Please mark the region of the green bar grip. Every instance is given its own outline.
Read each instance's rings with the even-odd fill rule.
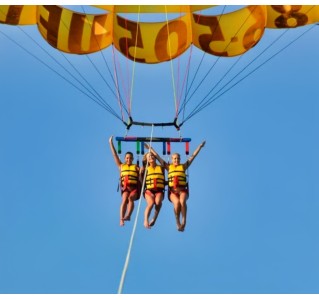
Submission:
[[[118,149],[117,150],[118,154],[121,154],[122,150],[121,152],[121,141],[118,141]]]
[[[136,152],[139,156],[140,152],[140,143],[138,140],[136,143]]]

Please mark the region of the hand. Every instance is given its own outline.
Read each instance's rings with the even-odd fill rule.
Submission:
[[[112,135],[109,139],[109,143],[112,143],[113,141],[113,137]]]
[[[205,147],[204,146],[206,142],[207,141],[203,141],[201,144],[201,147]]]
[[[151,148],[150,147],[147,143],[144,143],[144,147],[147,149]]]

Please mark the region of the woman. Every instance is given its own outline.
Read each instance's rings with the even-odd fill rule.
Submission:
[[[144,197],[147,203],[147,205],[144,214],[144,224],[145,228],[150,229],[155,223],[161,208],[164,195],[165,181],[164,168],[160,165],[156,165],[156,160],[154,154],[149,152],[144,155],[143,162],[143,168],[141,168],[141,177],[140,181],[142,182],[144,177],[145,176],[145,188]],[[153,218],[149,221],[150,214],[154,206],[155,206]],[[146,176],[144,173],[146,169]]]
[[[172,154],[172,163],[170,164],[165,162],[157,153],[152,147],[151,151],[160,162],[164,166],[168,173],[168,178],[169,192],[168,196],[169,200],[173,203],[176,222],[178,231],[183,232],[185,228],[186,224],[187,210],[187,206],[186,202],[188,198],[188,184],[186,175],[186,171],[189,167],[202,148],[205,144],[204,140],[196,149],[193,154],[189,157],[185,163],[180,163],[180,154],[176,153]],[[145,144],[148,149],[149,145]]]
[[[132,213],[134,209],[134,201],[138,199],[140,190],[139,177],[139,173],[140,171],[137,165],[132,163],[134,158],[132,153],[128,151],[125,155],[125,163],[122,163],[117,153],[113,144],[113,136],[109,137],[109,142],[112,154],[116,164],[119,168],[120,172],[121,190],[122,196],[122,200],[120,208],[120,226],[124,226],[124,221],[129,221]]]

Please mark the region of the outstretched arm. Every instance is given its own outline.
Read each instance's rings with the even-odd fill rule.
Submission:
[[[112,135],[109,139],[109,143],[112,154],[115,162],[118,167],[122,166],[121,165],[121,162],[117,153],[114,146],[113,141],[113,137]]]
[[[183,165],[184,165],[184,169],[186,170],[191,164],[200,151],[204,146],[206,142],[207,141],[203,141],[195,150],[193,153]]]
[[[156,149],[154,149],[146,143],[144,143],[144,147],[148,149],[150,149],[150,151],[160,163],[162,167],[166,168],[167,164],[159,155],[155,150]]]

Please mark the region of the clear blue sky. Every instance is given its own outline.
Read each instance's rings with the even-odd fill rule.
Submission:
[[[188,223],[184,234],[176,230],[172,205],[166,197],[156,226],[149,231],[143,227],[144,198],[142,202],[131,256],[123,291],[127,294],[193,294],[254,294],[306,294],[319,292],[319,221],[318,154],[319,106],[318,102],[319,30],[318,26],[190,120],[182,127],[182,136],[192,138],[191,151],[203,140],[208,141],[190,169],[190,198],[188,202]],[[123,227],[119,226],[120,195],[117,191],[118,171],[107,144],[109,136],[124,136],[125,128],[119,121],[6,38],[0,35],[1,72],[0,129],[0,293],[19,294],[59,293],[86,294],[112,294],[117,293],[135,217]],[[137,65],[133,107],[133,114],[138,120],[153,121],[170,121],[173,113],[173,103],[169,64],[151,66]],[[40,57],[40,50],[15,27],[0,26],[1,30]],[[251,51],[254,56],[278,34],[273,31],[267,31],[263,40]],[[179,136],[175,129],[155,128],[154,136]],[[149,136],[152,129],[132,127],[128,135]],[[38,42],[48,50],[55,53],[33,28],[28,30]],[[97,84],[97,75],[85,68],[83,72]],[[123,144],[123,151],[130,150],[135,151],[135,144]],[[206,56],[206,66],[216,58]],[[200,60],[202,53],[194,51],[194,57]],[[292,38],[302,32],[304,28],[292,34]],[[172,145],[173,149],[182,152],[178,145]],[[114,100],[109,102],[119,111]],[[154,145],[160,152],[162,146]]]

